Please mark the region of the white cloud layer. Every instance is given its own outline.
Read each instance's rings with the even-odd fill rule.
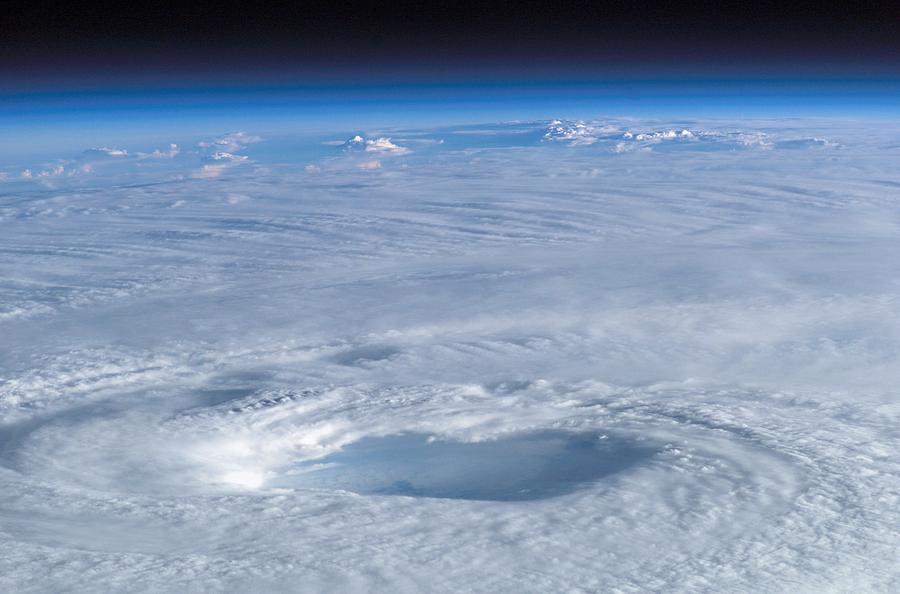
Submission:
[[[613,120],[564,125],[547,140],[547,121],[396,132],[394,138],[447,138],[446,144],[420,143],[400,160],[388,135],[359,140],[356,156],[302,137],[289,150],[253,153],[253,168],[237,151],[253,135],[226,136],[171,158],[115,158],[30,164],[8,164],[0,214],[0,591],[475,592],[797,591],[890,592],[898,591],[900,452],[900,296],[895,255],[900,251],[896,126],[832,120],[733,122]],[[93,176],[67,175],[84,163],[97,165]]]

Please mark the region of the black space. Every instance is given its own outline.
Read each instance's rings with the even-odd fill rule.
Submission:
[[[823,65],[851,74],[856,70],[895,72],[900,61],[900,3],[853,2],[840,6],[818,2],[709,2],[542,2],[528,0],[517,2],[247,2],[95,2],[84,5],[34,2],[3,8],[0,29],[0,67],[5,74],[38,76],[42,73],[89,70],[116,72],[140,68],[150,71],[182,70],[221,71],[244,68],[309,70],[343,69],[351,71],[406,69],[423,71],[505,68],[552,71],[557,66],[613,71],[642,66],[652,70],[753,69],[776,71]]]

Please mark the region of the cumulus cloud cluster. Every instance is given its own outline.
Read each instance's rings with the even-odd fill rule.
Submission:
[[[239,132],[231,133],[218,137],[204,140],[198,143],[198,146],[203,149],[211,149],[215,151],[224,151],[233,153],[250,144],[262,142],[262,137],[241,131]]]
[[[623,153],[640,150],[649,152],[656,145],[695,143],[724,150],[735,149],[751,149],[840,148],[840,144],[826,139],[811,137],[793,137],[780,132],[773,133],[756,130],[746,130],[674,127],[639,129],[632,124],[622,123],[571,121],[557,119],[547,123],[542,140],[560,142],[572,147],[596,145],[616,153]]]
[[[61,158],[52,163],[30,166],[12,173],[18,180],[43,182],[64,177],[72,178],[98,176],[113,176],[133,174],[138,171],[144,172],[181,170],[181,174],[204,178],[217,177],[229,168],[249,161],[250,157],[232,152],[262,141],[262,137],[242,132],[237,132],[197,142],[195,150],[185,152],[177,143],[170,143],[166,149],[158,148],[148,151],[106,146],[86,149],[74,158]],[[10,179],[10,171],[3,171],[3,179]]]
[[[127,149],[101,147],[99,148],[93,148],[85,150],[84,153],[84,157],[127,157],[129,153],[128,153]]]
[[[248,156],[236,155],[228,152],[222,151],[217,151],[206,157],[210,160],[215,161],[223,161],[235,163],[236,162],[242,162],[248,160]]]
[[[371,153],[382,156],[397,156],[409,154],[411,151],[406,147],[400,146],[392,142],[390,137],[365,138],[360,135],[356,135],[343,143],[342,147],[345,152],[360,152]]]
[[[409,149],[405,147],[399,146],[393,143],[390,138],[384,137],[379,137],[381,138],[371,139],[366,141],[365,151],[370,153],[396,155],[404,155],[410,153]]]
[[[548,122],[521,122],[483,126],[466,126],[442,131],[456,136],[455,148],[448,148],[437,131],[405,133],[400,143],[387,135],[356,135],[344,141],[324,142],[325,146],[340,146],[346,158],[338,158],[325,152],[320,161],[303,163],[307,174],[341,169],[371,171],[393,166],[408,167],[415,161],[422,162],[441,152],[456,150],[468,146],[475,149],[488,137],[494,145],[535,146],[536,132],[538,144],[557,143],[575,149],[621,153],[639,152],[644,153],[677,150],[830,150],[843,148],[842,144],[832,139],[817,135],[804,136],[792,131],[749,129],[721,126],[702,126],[694,122],[686,122],[679,126],[662,125],[634,120],[611,120],[595,121],[554,119]],[[105,177],[168,170],[174,175],[202,178],[216,178],[232,168],[254,162],[244,151],[250,146],[263,141],[261,136],[245,132],[236,132],[192,142],[194,148],[186,150],[174,142],[163,149],[143,150],[110,146],[87,149],[75,158],[61,159],[3,171],[0,179],[59,184],[62,178]],[[415,143],[418,148],[414,153],[407,143]],[[408,158],[397,161],[391,159],[402,156]]]
[[[687,140],[696,138],[698,135],[691,131],[686,129],[677,130],[672,129],[662,131],[634,133],[629,130],[622,134],[622,138],[630,140],[632,139],[639,142],[653,142],[678,139]]]
[[[570,121],[557,119],[551,121],[547,126],[542,140],[548,141],[565,142],[570,146],[593,145],[604,141],[608,142],[617,140],[621,142],[629,141],[637,143],[650,144],[673,140],[693,140],[705,135],[705,132],[693,131],[685,128],[644,131],[624,130],[618,125],[600,122]]]
[[[559,141],[566,142],[573,146],[594,144],[601,139],[610,137],[620,132],[619,127],[611,125],[598,123],[588,123],[581,121],[572,122],[557,119],[550,122],[543,137],[544,141]]]
[[[168,149],[164,150],[156,149],[147,156],[154,158],[164,158],[171,159],[177,157],[181,152],[179,147],[176,143],[171,143]]]
[[[75,174],[76,170],[69,170],[68,172],[63,164],[56,164],[34,171],[29,168],[27,168],[21,171],[20,176],[23,179],[44,179],[60,177],[66,174],[70,176]]]
[[[237,132],[224,135],[216,138],[204,140],[198,143],[203,161],[207,161],[213,164],[203,164],[200,169],[192,172],[191,177],[198,178],[211,178],[218,177],[230,168],[249,161],[249,156],[237,154],[236,151],[240,150],[251,144],[255,144],[263,141],[262,137],[242,132]]]

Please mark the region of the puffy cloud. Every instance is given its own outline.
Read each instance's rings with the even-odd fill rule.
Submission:
[[[380,137],[372,139],[367,139],[359,135],[356,135],[343,143],[343,150],[347,152],[360,152],[373,153],[386,156],[391,155],[405,155],[411,152],[407,147],[401,146],[393,143],[389,137]]]
[[[254,135],[250,135],[244,132],[235,132],[217,138],[201,141],[198,145],[204,149],[212,149],[216,151],[234,152],[239,150],[246,145],[261,142],[264,138]]]
[[[161,151],[158,149],[155,150],[147,156],[154,158],[173,158],[179,154],[180,150],[177,144],[173,143],[169,145],[169,150],[165,151]]]
[[[342,146],[343,150],[348,151],[365,150],[365,139],[360,135],[356,135],[344,142]]]
[[[594,144],[603,138],[607,138],[611,135],[618,133],[619,129],[615,126],[589,123],[581,121],[573,122],[556,119],[550,122],[543,137],[544,141],[561,141],[568,142],[571,146]]]
[[[49,169],[43,170],[38,174],[41,177],[56,177],[62,175],[65,171],[64,165],[56,165]]]
[[[725,147],[749,149],[773,149],[841,148],[839,144],[823,138],[814,137],[794,138],[779,138],[777,133],[773,134],[756,131],[691,130],[674,128],[659,131],[637,132],[627,131],[622,136],[623,140],[649,145],[671,141],[699,141],[717,143]]]
[[[762,148],[767,149],[773,147],[773,143],[767,134],[760,132],[752,132],[748,133],[742,132],[738,132],[725,135],[727,138],[731,139],[741,147],[750,148]]]
[[[819,149],[842,148],[840,144],[824,138],[784,136],[784,132],[752,130],[702,129],[683,127],[646,128],[642,129],[627,128],[624,121],[615,126],[608,122],[574,121],[555,119],[547,124],[541,141],[548,142],[563,142],[570,146],[602,145],[614,153],[626,153],[634,151],[650,151],[658,146],[693,143],[704,143],[704,150],[718,150]]]
[[[97,148],[92,148],[84,151],[82,158],[93,159],[111,157],[117,158],[130,157],[141,159],[153,158],[160,159],[168,159],[176,157],[180,153],[180,149],[177,144],[171,142],[167,150],[156,149],[150,153],[141,152],[130,153],[127,149],[103,147]]]
[[[99,148],[92,148],[85,151],[85,156],[97,156],[120,157],[126,157],[130,153],[125,149],[101,147]]]
[[[227,169],[248,161],[248,156],[238,155],[225,151],[216,151],[211,154],[204,157],[204,160],[213,162],[213,164],[206,164],[192,174],[193,178],[214,178],[219,176]]]
[[[397,145],[392,142],[390,138],[385,137],[381,137],[376,139],[366,141],[366,152],[380,153],[384,154],[403,155],[411,152],[408,148]]]
[[[247,156],[236,154],[236,151],[249,144],[257,143],[263,140],[260,136],[250,135],[244,132],[236,132],[212,139],[199,142],[198,146],[202,149],[203,160],[215,162],[215,165],[205,165],[191,176],[197,178],[207,178],[220,176],[225,168],[249,161]]]
[[[643,142],[658,142],[668,140],[691,140],[697,138],[700,134],[691,131],[687,129],[675,130],[677,129],[669,129],[669,130],[639,133],[635,134],[631,132],[625,132],[622,138]]]
[[[20,178],[27,179],[44,178],[57,177],[63,175],[66,171],[64,165],[58,164],[47,168],[35,171],[29,168],[24,169],[20,174]]]
[[[236,155],[228,152],[222,151],[218,151],[207,157],[211,160],[216,161],[222,161],[235,163],[242,162],[248,160],[248,157],[240,155]]]

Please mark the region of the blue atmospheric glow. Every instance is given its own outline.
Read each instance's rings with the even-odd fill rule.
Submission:
[[[324,85],[140,88],[21,91],[0,95],[0,158],[9,158],[13,153],[38,154],[46,143],[74,146],[77,142],[108,143],[126,132],[130,137],[152,143],[176,134],[203,135],[221,130],[250,128],[268,131],[318,132],[384,126],[456,124],[484,121],[541,119],[557,115],[571,118],[614,117],[799,117],[832,116],[878,118],[895,117],[900,107],[900,82],[892,80],[729,79],[697,80],[656,79],[592,81],[419,83],[404,81],[393,83],[355,85],[350,83]]]

